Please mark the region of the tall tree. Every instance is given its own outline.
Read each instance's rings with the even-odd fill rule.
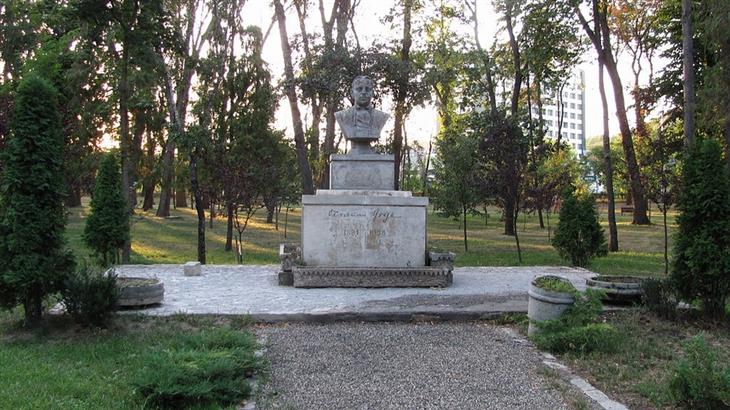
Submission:
[[[25,317],[28,322],[36,322],[42,318],[44,297],[61,290],[63,281],[74,268],[73,255],[65,249],[64,231],[66,219],[63,201],[63,178],[62,167],[63,137],[57,105],[56,92],[48,82],[32,75],[19,84],[11,130],[11,135],[3,154],[5,166],[0,183],[0,306],[12,308],[19,302],[25,307]]]
[[[608,6],[605,0],[591,0],[593,24],[592,28],[578,5],[574,5],[574,11],[596,51],[598,55],[603,61],[612,83],[615,101],[617,117],[621,134],[621,138],[630,179],[630,185],[632,197],[635,202],[633,216],[633,224],[645,225],[650,223],[647,212],[647,203],[642,184],[639,166],[636,157],[632,135],[628,120],[626,106],[623,93],[623,87],[614,54],[608,21]]]
[[[294,135],[302,185],[303,193],[309,195],[314,194],[314,186],[311,169],[307,153],[305,137],[298,103],[298,99],[295,84],[295,80],[291,47],[289,41],[286,24],[286,16],[284,8],[280,0],[273,0],[277,20],[279,28],[281,46],[284,59],[284,88],[289,104],[292,118]]]
[[[687,144],[691,145],[694,140],[695,126],[695,80],[693,62],[694,49],[692,19],[692,0],[682,0],[682,44],[683,66],[684,117],[684,134]]]
[[[609,235],[608,252],[618,252],[618,236],[615,211],[615,198],[613,184],[613,177],[614,171],[610,143],[608,102],[606,96],[603,59],[599,57],[599,92],[601,97],[602,111],[603,115],[602,118],[603,132],[602,137],[603,159],[603,165],[605,173],[605,180],[606,192],[608,200],[608,209]]]

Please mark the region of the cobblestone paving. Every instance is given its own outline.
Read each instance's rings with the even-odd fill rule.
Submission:
[[[193,277],[184,276],[182,265],[126,265],[116,268],[119,276],[157,277],[165,284],[165,298],[162,305],[138,311],[149,315],[195,314],[241,314],[262,315],[324,314],[354,312],[418,312],[429,311],[438,312],[461,311],[526,311],[529,283],[535,276],[543,274],[555,274],[569,278],[578,289],[585,289],[584,279],[593,274],[586,270],[561,267],[472,267],[455,269],[453,285],[446,289],[428,288],[391,288],[367,289],[361,288],[345,289],[341,288],[303,289],[279,286],[277,282],[278,267],[273,265],[207,265],[202,268],[203,276]]]

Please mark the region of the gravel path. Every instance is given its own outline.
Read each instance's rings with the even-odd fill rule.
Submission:
[[[427,323],[383,323],[294,324],[262,327],[257,330],[257,335],[267,341],[267,357],[271,363],[269,379],[259,394],[257,407],[261,409],[558,409],[569,408],[563,397],[538,370],[542,367],[540,355],[526,344],[518,342],[504,330],[485,323],[472,322],[431,324]]]

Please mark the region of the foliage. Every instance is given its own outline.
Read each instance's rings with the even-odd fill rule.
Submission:
[[[549,276],[543,276],[536,279],[535,285],[542,289],[555,292],[572,293],[576,292],[575,287],[568,281],[560,278]]]
[[[693,409],[717,409],[730,407],[730,367],[719,368],[717,358],[717,354],[707,343],[702,335],[698,335],[687,342],[684,346],[685,357],[676,364],[669,386],[673,399],[680,404]]]
[[[574,266],[586,267],[591,259],[597,256],[603,256],[607,254],[606,242],[603,230],[600,224],[595,202],[592,196],[585,194],[577,197],[573,189],[566,189],[563,194],[561,207],[559,215],[559,220],[552,243],[563,259],[569,259]]]
[[[618,333],[614,327],[605,323],[596,323],[602,310],[601,299],[604,293],[588,289],[585,293],[577,296],[574,304],[556,319],[535,323],[540,331],[531,336],[538,348],[556,353],[575,352],[583,354],[596,351],[601,352],[611,352],[617,349],[621,341]]]
[[[105,327],[113,312],[116,308],[119,296],[119,290],[117,286],[117,276],[113,269],[106,272],[101,272],[89,266],[83,266],[64,281],[64,287],[61,292],[62,300],[67,311],[78,324],[88,327]]]
[[[137,391],[144,399],[145,403],[164,408],[179,408],[197,405],[222,405],[233,404],[246,398],[250,392],[250,387],[246,378],[261,367],[254,355],[255,341],[251,334],[225,329],[214,329],[195,335],[184,337],[173,348],[156,350],[145,355],[145,368],[134,383]]]
[[[660,317],[668,319],[672,319],[676,316],[677,310],[677,303],[674,289],[671,282],[667,279],[655,278],[650,277],[643,280],[641,285],[642,289],[642,303],[648,310]]]
[[[63,202],[62,154],[63,144],[55,91],[47,81],[30,75],[18,87],[10,137],[3,155],[4,168],[0,185],[0,285],[1,305],[9,307],[20,301],[24,304],[27,320],[36,321],[40,319],[43,311],[42,302],[45,296],[60,290],[64,280],[73,269],[74,263],[72,254],[64,249],[65,245],[64,233],[66,218]]]
[[[479,195],[477,160],[475,153],[479,142],[472,134],[465,132],[465,118],[461,117],[452,122],[439,138],[436,145],[437,158],[434,162],[435,179],[432,186],[431,195],[435,207],[442,216],[453,217],[463,216],[464,238],[464,249],[468,250],[467,230],[465,221],[467,213],[475,210],[481,199]]]
[[[681,214],[677,217],[678,227],[675,244],[673,265],[670,277],[680,296],[690,302],[696,299],[702,302],[702,308],[708,315],[721,316],[725,314],[725,302],[730,293],[730,183],[726,167],[722,160],[720,146],[716,141],[699,139],[689,150],[684,163],[682,175],[682,190],[678,198],[677,207]]]
[[[88,247],[101,259],[103,266],[119,262],[119,252],[129,238],[129,214],[126,202],[124,199],[121,184],[121,176],[116,157],[113,153],[107,153],[101,163],[90,205],[90,212],[84,230],[83,238]]]

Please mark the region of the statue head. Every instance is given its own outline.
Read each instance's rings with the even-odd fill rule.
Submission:
[[[373,92],[374,82],[366,76],[361,75],[354,78],[352,85],[351,93],[355,106],[362,108],[366,108],[370,107],[373,96]]]

